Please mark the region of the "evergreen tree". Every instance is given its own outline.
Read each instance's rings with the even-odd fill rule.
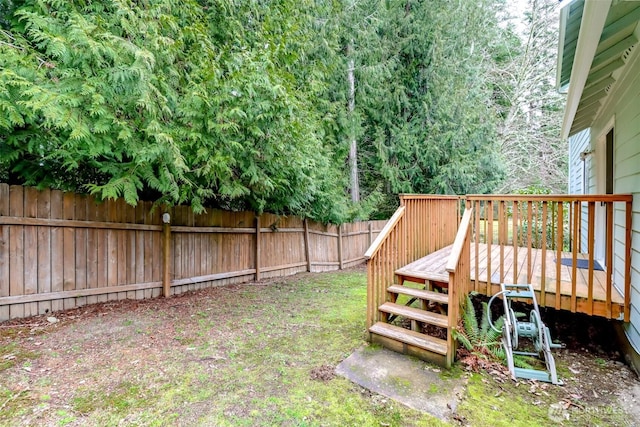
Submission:
[[[517,141],[510,117],[519,117],[514,98],[519,86],[505,77],[502,71],[519,52],[511,46],[517,39],[498,24],[502,0],[447,1],[384,0],[275,0],[156,0],[9,0],[0,6],[0,180],[90,192],[105,197],[123,197],[132,204],[142,197],[172,204],[189,204],[198,212],[205,206],[296,214],[333,222],[366,217],[377,208],[376,217],[386,217],[394,210],[400,192],[462,194],[492,192],[504,179],[505,148]],[[539,120],[541,133],[551,131]]]
[[[5,114],[0,118],[1,140],[0,163],[16,181],[43,186],[89,190],[104,197],[122,197],[134,204],[141,194],[153,195],[160,202],[189,203],[198,212],[205,202],[221,206],[297,213],[323,220],[344,221],[346,212],[339,171],[332,165],[330,152],[322,141],[318,119],[307,91],[310,83],[297,78],[304,73],[294,72],[313,39],[311,21],[298,1],[236,3],[230,0],[133,2],[125,0],[71,1],[27,1],[16,10],[10,31],[3,32],[0,44],[0,108]]]
[[[491,87],[486,71],[492,65],[495,33],[498,27],[493,3],[489,1],[451,3],[443,0],[439,2],[393,1],[387,3],[386,15],[378,31],[380,39],[372,55],[375,68],[364,68],[361,76],[357,103],[363,110],[365,131],[360,148],[362,162],[368,174],[363,178],[364,187],[371,188],[384,181],[388,213],[398,192],[457,194],[489,192],[499,183],[503,176],[495,145],[497,115],[493,105]]]

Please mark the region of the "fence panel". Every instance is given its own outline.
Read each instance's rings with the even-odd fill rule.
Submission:
[[[176,294],[200,288],[288,275],[303,271],[324,271],[350,267],[364,261],[364,253],[387,221],[362,222],[338,226],[321,224],[292,217],[264,214],[257,218],[254,212],[229,212],[212,209],[196,216],[189,207],[179,206],[163,209],[148,202],[141,202],[135,207],[127,205],[123,200],[96,201],[92,196],[0,184],[0,321],[41,314],[109,300],[150,298],[161,295],[163,282],[163,213],[170,213],[170,241],[169,284],[171,293]]]

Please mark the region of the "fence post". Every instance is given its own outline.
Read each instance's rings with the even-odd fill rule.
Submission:
[[[304,217],[304,237],[305,255],[307,263],[307,272],[311,272],[311,260],[310,256],[309,237],[308,219]]]
[[[338,248],[339,266],[340,271],[344,268],[342,248],[342,226],[338,224]]]
[[[368,223],[368,243],[368,247],[370,247],[373,241],[373,236],[372,223],[370,220]]]
[[[163,295],[165,298],[170,296],[170,290],[171,286],[170,273],[171,237],[171,231],[170,222],[171,218],[169,213],[165,213],[162,215],[163,227],[163,267],[162,265],[163,272],[162,279]]]
[[[0,297],[10,296],[10,288],[9,253],[10,253],[8,244],[10,236],[9,234],[10,226],[0,226]],[[9,215],[9,199],[10,192],[8,184],[0,183],[0,216],[4,216]],[[10,305],[2,305],[0,308],[0,322],[10,319]]]
[[[255,276],[255,280],[258,281],[261,279],[260,267],[261,261],[261,245],[260,216],[256,214],[256,220],[255,224],[256,230],[256,236],[255,259],[255,269],[256,271]]]

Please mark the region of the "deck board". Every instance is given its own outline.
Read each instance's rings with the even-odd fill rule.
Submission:
[[[476,274],[476,250],[478,255],[478,291],[486,294],[495,292],[501,282],[508,283],[514,283],[514,246],[503,246],[504,266],[504,277],[500,278],[500,245],[492,245],[489,252],[487,244],[479,244],[476,249],[476,245],[472,242],[470,252],[471,280],[475,282]],[[545,297],[546,303],[539,301],[542,305],[552,306],[551,301],[555,301],[557,284],[556,267],[556,251],[550,250],[545,250],[545,272],[543,280],[542,265],[542,249],[531,249],[531,277],[528,277],[528,261],[529,253],[528,248],[518,247],[517,256],[516,283],[532,283],[538,295],[544,280]],[[425,278],[430,277],[444,277],[448,276],[445,266],[452,247],[448,246],[425,257],[419,259],[397,270],[397,274],[407,277]],[[576,268],[576,295],[578,299],[577,311],[589,313],[590,309],[587,302],[588,296],[588,270]],[[606,271],[594,271],[593,288],[593,301],[598,306],[594,312],[602,313],[606,304]],[[572,290],[572,279],[573,271],[572,267],[561,265],[560,272],[560,291],[563,309],[568,309]],[[614,286],[611,293],[613,306],[619,306],[614,314],[619,313],[624,303],[624,298]],[[491,277],[490,281],[491,286],[487,288],[487,268],[490,264]],[[562,257],[572,258],[572,253],[563,252]],[[579,254],[578,259],[585,259],[589,257],[584,254]]]

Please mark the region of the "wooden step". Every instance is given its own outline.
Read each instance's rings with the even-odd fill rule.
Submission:
[[[382,322],[378,322],[368,329],[372,333],[430,351],[438,354],[445,355],[447,354],[447,342],[444,340],[389,324]]]
[[[402,268],[395,271],[395,275],[401,276],[408,281],[414,281],[417,283],[422,283],[425,281],[430,281],[444,284],[448,284],[449,280],[449,272],[422,271],[418,271]]]
[[[392,285],[386,291],[391,292],[398,294],[402,294],[410,296],[424,300],[432,301],[441,304],[448,304],[448,295],[446,294],[425,290],[413,288],[406,286],[396,285]]]
[[[439,314],[428,311],[388,302],[387,302],[379,306],[379,311],[401,316],[407,318],[445,328],[448,326],[448,319],[446,315]]]

